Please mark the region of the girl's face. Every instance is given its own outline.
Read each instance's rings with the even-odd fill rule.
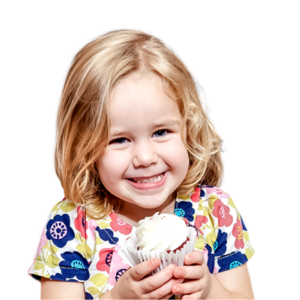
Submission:
[[[136,74],[132,74],[121,81],[115,89],[110,102],[109,111],[111,126],[109,130],[109,143],[104,153],[97,162],[98,171],[103,184],[110,193],[122,200],[147,209],[152,209],[162,205],[173,196],[174,192],[182,182],[187,174],[189,163],[189,157],[183,141],[186,135],[186,128],[178,108],[177,103],[164,92],[160,76],[150,73],[141,77]]]

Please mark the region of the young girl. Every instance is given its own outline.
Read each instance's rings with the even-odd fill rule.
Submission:
[[[254,298],[246,263],[254,252],[250,244],[247,230],[241,216],[229,195],[217,187],[222,178],[221,141],[203,110],[191,75],[180,59],[158,39],[142,32],[133,30],[119,30],[105,34],[85,46],[74,59],[64,86],[57,119],[57,137],[55,157],[56,171],[64,190],[65,198],[55,205],[44,228],[34,262],[29,271],[34,278],[41,280],[42,298],[79,299],[166,299],[180,294],[183,299]],[[175,214],[186,219],[198,228],[201,234],[195,244],[195,251],[185,257],[185,266],[170,265],[153,276],[146,276],[159,266],[160,259],[150,259],[130,269],[117,253],[128,237],[135,233],[137,222],[147,216],[152,216],[155,212]]]

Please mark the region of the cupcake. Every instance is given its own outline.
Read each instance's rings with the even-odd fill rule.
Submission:
[[[196,238],[197,232],[194,227],[189,227],[183,219],[175,215],[169,214],[160,214],[157,212],[151,217],[147,217],[138,222],[138,226],[135,233],[126,241],[124,245],[119,251],[119,255],[132,267],[146,260],[156,257],[160,258],[162,264],[151,273],[154,274],[165,268],[168,265],[173,263],[179,266],[183,266],[185,255],[191,253],[194,248],[194,243]]]

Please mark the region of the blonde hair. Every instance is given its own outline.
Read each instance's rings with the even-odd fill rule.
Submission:
[[[66,197],[78,205],[86,206],[88,216],[97,219],[109,214],[113,209],[117,210],[121,204],[119,200],[108,199],[109,193],[101,183],[96,164],[107,144],[109,124],[108,105],[112,90],[121,79],[134,72],[141,72],[147,70],[160,76],[165,85],[172,88],[177,100],[178,106],[186,124],[187,136],[185,144],[189,156],[190,164],[186,177],[178,188],[181,194],[191,192],[197,184],[218,185],[221,179],[223,170],[221,156],[221,140],[211,124],[202,107],[193,78],[181,60],[157,38],[143,32],[135,30],[117,30],[106,33],[83,47],[76,56],[68,73],[64,86],[57,116],[57,135],[55,153],[55,168],[62,185]]]

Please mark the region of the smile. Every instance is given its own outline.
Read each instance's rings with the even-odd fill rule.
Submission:
[[[164,172],[150,177],[143,177],[131,178],[127,179],[127,182],[132,186],[135,188],[142,190],[154,189],[163,186],[166,180],[168,172]]]
[[[133,182],[140,183],[138,184],[144,183],[148,183],[157,182],[161,181],[164,175],[164,173],[160,173],[162,174],[151,176],[153,177],[147,178],[132,178]]]

